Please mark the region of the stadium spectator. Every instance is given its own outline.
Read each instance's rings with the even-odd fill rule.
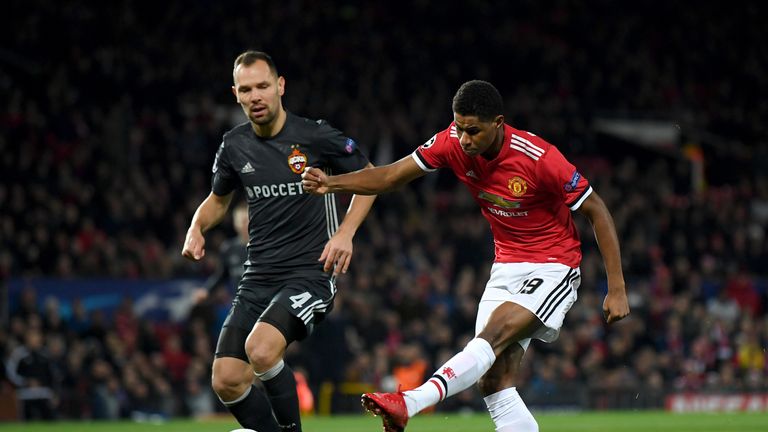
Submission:
[[[16,347],[10,354],[6,364],[8,377],[17,389],[17,395],[22,404],[23,418],[27,420],[52,420],[56,419],[55,406],[57,404],[55,374],[52,363],[45,351],[42,329],[30,326],[26,331],[23,345]]]

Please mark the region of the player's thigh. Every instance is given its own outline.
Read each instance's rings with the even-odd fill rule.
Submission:
[[[247,338],[258,319],[270,303],[276,291],[275,289],[259,289],[240,290],[234,299],[233,304],[223,324],[217,343],[215,358],[234,357],[248,364],[249,360],[245,347]]]
[[[506,348],[515,342],[530,338],[542,325],[541,321],[530,311],[518,304],[509,301],[503,303],[494,309],[489,318],[485,326],[477,336],[487,340],[498,357]]]
[[[263,372],[273,366],[283,358],[288,342],[282,331],[273,324],[258,320],[246,340],[245,347],[250,362],[256,372]],[[265,311],[264,316],[273,316],[273,306],[271,306]],[[293,317],[288,317],[294,320]]]
[[[478,307],[478,314],[476,322],[476,335],[484,329],[495,310],[503,304],[509,302],[520,306],[529,311],[545,325],[533,336],[549,342],[556,337],[565,315],[575,301],[580,274],[578,269],[555,263],[545,263],[541,264],[531,263],[497,264],[493,266],[490,277]],[[526,349],[528,340],[520,344]]]

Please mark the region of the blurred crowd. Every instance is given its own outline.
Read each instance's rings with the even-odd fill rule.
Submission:
[[[205,278],[217,269],[217,245],[234,234],[228,221],[209,235],[206,259],[197,265],[182,260],[180,252],[186,228],[197,204],[209,193],[210,167],[223,132],[244,119],[229,90],[232,60],[245,48],[270,51],[287,81],[284,103],[290,111],[312,118],[324,118],[359,141],[376,165],[404,156],[451,121],[450,97],[461,82],[477,77],[495,83],[505,97],[508,122],[554,142],[582,171],[612,210],[620,237],[632,315],[618,326],[606,327],[602,321],[603,269],[589,226],[577,215],[584,246],[581,289],[556,344],[532,344],[525,359],[525,380],[520,387],[527,400],[545,404],[574,389],[590,392],[582,405],[598,408],[610,403],[594,394],[641,393],[652,407],[669,391],[768,392],[768,240],[768,144],[765,120],[768,113],[768,54],[757,41],[766,39],[765,4],[750,0],[737,9],[725,2],[703,2],[693,10],[674,2],[519,2],[504,6],[488,1],[473,2],[469,11],[438,7],[426,1],[409,2],[407,15],[388,5],[288,0],[268,7],[256,2],[45,2],[34,0],[19,3],[0,18],[0,32],[11,44],[0,49],[0,205],[0,278]],[[313,390],[324,382],[358,382],[389,389],[414,385],[472,338],[475,312],[494,254],[489,230],[471,198],[447,173],[437,173],[380,199],[358,234],[350,273],[340,279],[335,311],[311,339],[291,347],[288,361],[305,371]],[[25,394],[29,417],[108,418],[135,416],[205,415],[220,409],[208,383],[215,335],[210,318],[226,309],[232,287],[223,286],[199,302],[187,323],[154,323],[135,315],[129,298],[112,317],[77,306],[71,318],[62,319],[55,299],[36,298],[33,288],[23,293],[0,332],[3,384]],[[657,154],[599,135],[591,125],[601,115],[667,119],[681,127],[683,140],[701,149],[708,184],[693,183],[691,162],[673,147]],[[477,407],[478,396],[470,390],[439,408]]]

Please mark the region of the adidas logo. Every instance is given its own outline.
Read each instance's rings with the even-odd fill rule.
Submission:
[[[465,175],[468,177],[475,178],[473,179],[478,179],[477,175],[475,174],[473,170],[468,170]]]
[[[250,162],[247,162],[245,166],[241,169],[241,173],[245,174],[246,173],[250,173],[255,171],[253,167],[251,166]]]

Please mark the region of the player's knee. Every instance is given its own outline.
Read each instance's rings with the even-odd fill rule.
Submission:
[[[517,342],[529,337],[533,332],[537,328],[541,325],[540,321],[532,315],[533,319],[529,321],[517,322],[511,322],[505,323],[500,330],[500,336],[501,342],[499,343],[508,348],[513,346],[517,346]]]
[[[249,340],[250,343],[246,343],[246,352],[249,358],[250,364],[255,372],[263,372],[274,366],[281,358],[280,352],[272,347],[258,342]]]
[[[268,370],[276,364],[280,359],[280,357],[269,353],[261,352],[249,352],[249,356],[254,372],[264,372]]]
[[[224,401],[229,401],[234,400],[241,396],[253,382],[253,376],[250,370],[239,370],[220,368],[214,368],[211,381],[214,392]]]
[[[531,312],[518,305],[510,303],[506,303],[494,311],[491,316],[487,325],[478,335],[489,342],[495,351],[503,350],[510,346],[514,342],[522,340],[528,337],[538,328],[543,325],[539,319]]]

